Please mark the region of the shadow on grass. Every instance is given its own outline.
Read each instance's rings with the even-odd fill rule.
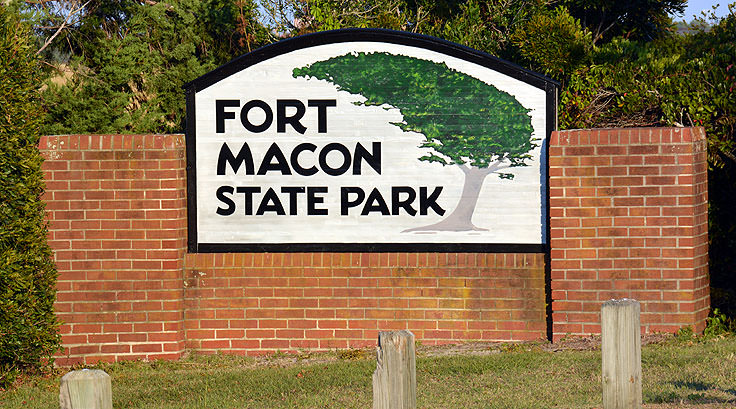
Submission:
[[[676,381],[670,383],[677,388],[691,389],[697,391],[705,391],[713,388],[713,384],[708,384],[701,382],[690,382]]]
[[[677,403],[686,400],[693,403],[704,404],[719,404],[732,403],[736,402],[736,389],[720,389],[716,384],[702,382],[680,381],[668,382],[680,392],[672,391],[662,391],[645,393],[644,401],[654,403]],[[717,393],[731,396],[714,396],[713,393]]]

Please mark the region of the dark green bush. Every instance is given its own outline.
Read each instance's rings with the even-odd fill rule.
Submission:
[[[0,388],[8,387],[20,371],[35,371],[47,368],[52,364],[52,355],[59,347],[58,323],[54,314],[55,286],[57,275],[50,248],[47,243],[47,228],[44,216],[44,206],[40,198],[44,188],[41,166],[42,160],[38,148],[40,122],[42,116],[38,99],[38,88],[42,80],[30,33],[15,15],[0,4]]]

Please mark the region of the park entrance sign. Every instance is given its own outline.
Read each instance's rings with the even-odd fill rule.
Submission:
[[[351,29],[319,33],[283,41],[249,53],[187,84],[187,132],[189,249],[193,252],[260,251],[427,251],[544,252],[548,236],[546,143],[556,124],[557,84],[549,79],[477,51],[438,39],[395,31]]]

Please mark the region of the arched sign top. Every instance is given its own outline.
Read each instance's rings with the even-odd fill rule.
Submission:
[[[467,47],[427,36],[387,30],[347,29],[305,35],[273,44],[238,58],[187,84],[188,233],[191,252],[256,251],[440,251],[541,252],[548,248],[547,139],[556,126],[557,83],[541,75]]]
[[[236,58],[208,73],[184,85],[183,88],[199,91],[248,67],[276,56],[297,50],[326,44],[350,42],[378,42],[422,48],[451,56],[489,68],[541,89],[559,88],[560,83],[548,77],[486,53],[455,43],[438,38],[414,33],[383,29],[347,28],[343,29],[319,32],[298,36],[265,46]]]

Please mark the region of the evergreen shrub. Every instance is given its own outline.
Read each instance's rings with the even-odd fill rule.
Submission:
[[[52,355],[59,349],[58,322],[54,313],[57,273],[47,241],[47,228],[41,196],[45,186],[41,169],[42,158],[38,149],[39,131],[42,117],[38,96],[38,88],[42,81],[40,68],[31,34],[16,15],[0,4],[0,388],[8,388],[19,372],[44,370],[53,363]]]

